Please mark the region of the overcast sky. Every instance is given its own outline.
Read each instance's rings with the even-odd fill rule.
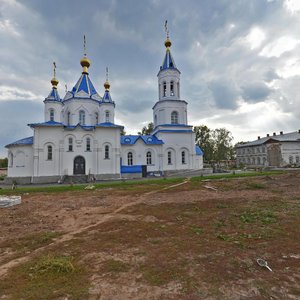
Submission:
[[[116,123],[125,125],[126,134],[134,134],[152,120],[152,107],[157,100],[157,74],[165,53],[165,42],[164,21],[168,20],[170,35],[173,44],[171,50],[177,66],[181,73],[181,99],[188,101],[189,124],[194,125],[204,124],[211,128],[225,127],[232,132],[235,142],[253,140],[268,133],[296,131],[300,126],[300,0],[294,0],[104,0],[44,0],[28,0],[24,1],[0,0],[0,157],[7,155],[3,145],[34,134],[27,123],[43,121],[43,100],[50,93],[53,61],[57,63],[57,77],[60,82],[58,88],[61,99],[65,94],[65,83],[70,90],[81,75],[80,59],[83,55],[83,34],[87,39],[87,53],[92,63],[89,71],[91,80],[101,96],[104,92],[105,68],[109,67],[112,99],[116,102]]]

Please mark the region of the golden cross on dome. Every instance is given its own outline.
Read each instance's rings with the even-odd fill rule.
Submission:
[[[84,56],[86,56],[86,37],[84,34]]]
[[[108,81],[108,73],[109,75],[108,71],[108,67],[106,67],[106,81]]]
[[[167,40],[169,37],[169,31],[168,26],[168,22],[166,19],[165,24],[165,31],[167,36]]]
[[[53,62],[54,70],[53,68],[54,74],[54,79],[56,76],[56,64],[57,63]]]

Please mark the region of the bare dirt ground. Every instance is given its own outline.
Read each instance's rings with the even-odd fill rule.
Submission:
[[[0,299],[191,299],[300,299],[300,171],[281,175],[227,180],[200,181],[196,179],[186,180],[176,184],[167,182],[163,184],[147,183],[136,186],[54,193],[33,193],[21,195],[23,204],[0,210]],[[257,265],[256,258],[263,258],[267,261],[273,272]]]

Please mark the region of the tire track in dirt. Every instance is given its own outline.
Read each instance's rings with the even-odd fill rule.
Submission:
[[[0,267],[0,278],[2,279],[8,272],[12,268],[22,263],[29,261],[31,257],[42,252],[46,249],[52,246],[68,241],[73,239],[75,235],[79,234],[87,230],[93,229],[93,228],[106,222],[118,218],[118,213],[127,208],[133,206],[143,203],[146,200],[147,196],[158,193],[162,191],[171,189],[186,184],[190,181],[190,178],[186,178],[183,182],[169,186],[163,188],[158,190],[147,192],[139,196],[138,200],[131,202],[127,203],[116,209],[114,211],[103,216],[101,220],[94,224],[87,226],[81,228],[72,232],[67,233],[56,239],[51,243],[45,246],[36,249],[29,254],[25,256],[14,259],[6,263]]]

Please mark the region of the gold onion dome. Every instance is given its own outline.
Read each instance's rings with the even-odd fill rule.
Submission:
[[[165,41],[165,46],[166,48],[170,48],[172,44],[170,39],[168,37]]]
[[[81,59],[80,63],[83,68],[83,73],[89,74],[88,73],[88,69],[91,63],[91,61],[85,56]]]
[[[51,83],[53,87],[53,88],[57,88],[57,86],[59,82],[54,76],[51,81]]]
[[[105,90],[109,90],[110,86],[110,84],[107,79],[106,82],[104,84]]]

